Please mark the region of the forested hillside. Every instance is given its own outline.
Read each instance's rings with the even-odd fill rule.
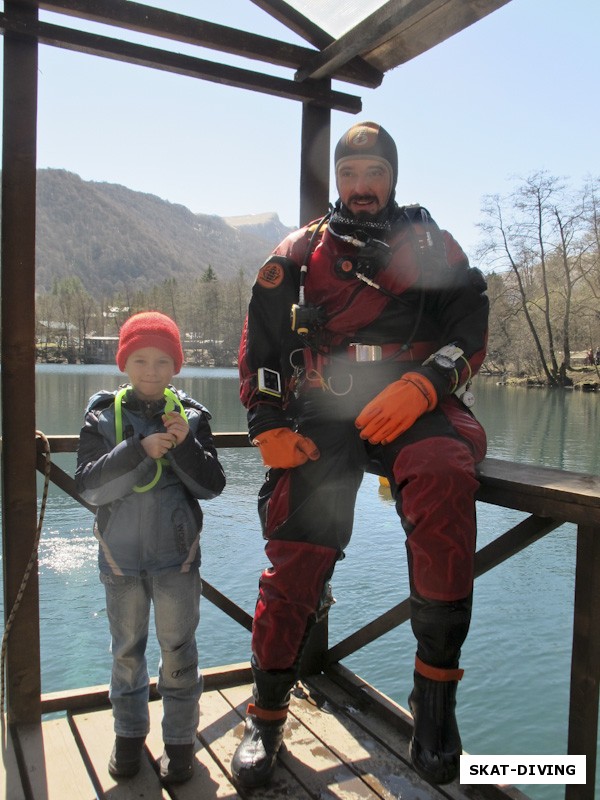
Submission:
[[[182,205],[170,203],[154,195],[137,192],[116,184],[85,181],[75,174],[63,170],[45,169],[38,171],[37,244],[37,289],[47,291],[66,278],[79,278],[86,291],[95,298],[114,296],[115,292],[130,294],[174,279],[179,283],[198,278],[210,269],[220,279],[229,279],[239,275],[241,270],[252,277],[275,244],[290,230],[281,223],[275,213],[233,219],[229,221],[217,216],[194,213]]]
[[[37,336],[41,357],[81,357],[86,336],[114,336],[130,313],[149,308],[161,310],[173,316],[200,363],[232,365],[235,361],[254,276],[274,246],[289,232],[274,213],[225,218],[193,214],[189,209],[119,185],[89,182],[62,170],[40,170],[38,183],[37,294],[36,302]],[[486,273],[490,306],[488,354],[484,368],[499,374],[514,374],[553,386],[571,386],[584,370],[600,380],[600,178],[587,178],[576,191],[561,179],[541,171],[521,181],[505,196],[494,195],[484,198],[480,223],[482,242],[476,261]]]

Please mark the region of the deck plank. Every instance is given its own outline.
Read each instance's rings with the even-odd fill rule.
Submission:
[[[139,773],[134,777],[118,780],[112,777],[108,771],[108,763],[114,740],[113,718],[111,709],[103,709],[97,711],[72,714],[71,719],[72,725],[83,744],[86,756],[96,778],[98,788],[111,800],[162,800],[169,800],[168,795],[161,785],[157,773],[150,762],[149,758],[142,759],[142,766]],[[61,800],[70,799],[70,795],[64,795]]]
[[[16,756],[12,740],[6,721],[6,717],[3,713],[1,720],[2,727],[1,729],[2,735],[1,745],[2,751],[2,759],[0,765],[0,797],[10,798],[10,800],[25,800],[25,795],[21,783]]]
[[[19,726],[19,741],[23,754],[24,761],[27,766],[27,775],[33,797],[48,800],[91,800],[97,796],[66,718],[56,718],[39,725],[35,724]]]
[[[171,786],[170,791],[174,800],[209,800],[239,800],[240,796],[219,766],[201,742],[197,739],[195,751],[195,761],[194,774],[191,780],[185,783]],[[163,750],[163,745],[161,728],[162,712],[162,700],[150,702],[150,717],[151,729],[146,741],[146,745],[154,759],[158,762]],[[205,692],[200,701],[202,710],[219,694],[215,692]]]
[[[280,753],[279,760],[298,780],[314,798],[322,797],[325,792],[327,797],[349,800],[355,798],[378,800],[389,800],[388,796],[374,790],[327,746],[313,735],[311,731],[304,726],[299,716],[293,714],[288,717],[285,731],[284,742],[285,746]],[[250,686],[246,687],[233,687],[223,690],[223,695],[242,715],[250,698]],[[294,698],[292,702],[293,707],[305,701]]]
[[[386,747],[396,752],[403,761],[410,762],[408,749],[410,734],[406,733],[412,729],[412,718],[406,710],[389,698],[343,667],[337,667],[332,673],[333,679],[323,674],[310,677],[308,683],[335,704],[339,704],[352,719]],[[429,789],[430,797],[445,797],[451,800],[485,800],[496,799],[528,800],[527,796],[512,786],[499,787],[494,785],[464,785],[457,780],[443,786],[435,786],[424,782]],[[352,694],[344,686],[345,681],[349,681],[355,690]],[[380,712],[386,706],[390,713],[386,716]]]
[[[304,702],[293,700],[291,706],[292,713],[342,760],[354,771],[361,775],[363,780],[385,800],[395,800],[399,797],[408,800],[432,796],[432,788],[415,773],[409,763],[407,747],[391,752],[355,721],[356,710],[351,696],[332,683],[321,686],[319,692],[315,693],[312,687],[304,687],[309,690]],[[326,695],[322,689],[327,689]]]
[[[41,726],[19,726],[19,741],[33,789],[8,793],[9,800],[94,800],[261,800],[397,800],[398,796],[405,800],[526,800],[526,796],[513,787],[483,786],[462,786],[456,781],[444,787],[432,786],[414,773],[407,752],[413,721],[407,711],[339,664],[323,675],[313,676],[298,686],[292,698],[291,709],[274,777],[268,786],[252,791],[234,785],[231,774],[231,759],[241,738],[246,705],[251,699],[251,677],[246,668],[213,675],[201,699],[195,774],[188,783],[162,788],[156,762],[163,750],[161,726],[162,702],[159,698],[150,702],[151,728],[140,773],[132,778],[116,781],[108,773],[108,760],[114,740],[112,712],[109,706],[92,709],[86,703],[78,711],[71,707],[65,718],[44,721]]]

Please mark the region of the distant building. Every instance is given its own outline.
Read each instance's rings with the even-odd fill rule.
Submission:
[[[119,338],[118,336],[89,336],[84,338],[82,360],[86,364],[114,364],[116,361],[116,354]]]

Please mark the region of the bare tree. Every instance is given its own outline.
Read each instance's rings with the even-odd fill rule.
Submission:
[[[513,280],[505,279],[508,288],[513,284],[519,299],[518,313],[524,317],[540,367],[549,385],[563,386],[569,383],[567,375],[571,357],[571,333],[576,285],[582,278],[582,265],[587,246],[585,236],[586,218],[581,200],[572,197],[561,180],[542,171],[533,173],[504,198],[497,195],[484,198],[483,213],[484,219],[479,226],[483,231],[485,239],[480,255],[493,270],[513,275]],[[505,310],[506,320],[514,310],[512,306]]]

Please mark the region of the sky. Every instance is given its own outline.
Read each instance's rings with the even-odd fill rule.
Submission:
[[[332,112],[331,150],[343,132],[357,121],[371,119],[383,125],[395,138],[399,153],[398,202],[424,204],[441,227],[449,229],[472,258],[482,235],[477,227],[484,196],[508,193],[518,180],[542,169],[565,179],[578,189],[587,177],[600,175],[598,150],[600,142],[600,3],[596,0],[514,0],[433,49],[389,72],[376,90],[336,82],[333,88],[363,97],[363,110],[357,115]],[[192,212],[230,216],[276,211],[285,225],[298,225],[301,103],[47,46],[39,47],[38,167],[67,169],[88,180],[116,183],[187,206]],[[296,43],[305,44],[248,0],[227,0],[221,3],[195,0],[156,0],[155,5]],[[226,59],[221,54],[177,44],[177,50],[216,60]],[[230,59],[229,63],[259,69],[259,63]],[[269,68],[270,72],[292,78],[292,71]],[[331,201],[337,199],[333,179]]]

